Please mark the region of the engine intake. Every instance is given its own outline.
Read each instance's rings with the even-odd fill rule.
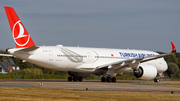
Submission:
[[[141,65],[140,64],[139,69],[134,69],[133,74],[134,72],[134,76],[140,79],[144,79],[148,80],[153,79],[157,76],[157,70],[155,66],[151,65]]]

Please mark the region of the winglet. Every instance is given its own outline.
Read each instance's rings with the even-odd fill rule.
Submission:
[[[176,48],[174,44],[172,43],[174,42],[171,42],[172,48],[172,52],[170,53],[176,53]]]

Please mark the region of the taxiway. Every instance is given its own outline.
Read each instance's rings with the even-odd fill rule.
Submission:
[[[117,81],[116,83],[112,83],[102,82],[94,80],[85,80],[82,82],[69,82],[66,80],[0,80],[0,87],[28,87],[39,88],[37,87],[46,88],[64,90],[80,90],[99,91],[108,91],[127,92],[137,92],[154,93],[169,94],[173,91],[174,94],[180,94],[180,88],[178,87],[168,87],[165,85],[173,84],[180,85],[180,81],[162,81],[158,83],[154,83],[153,81],[135,81],[137,80],[131,81]]]

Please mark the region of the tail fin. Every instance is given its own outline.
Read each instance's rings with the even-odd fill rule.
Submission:
[[[14,40],[15,44],[17,48],[23,48],[27,47],[36,46],[30,36],[26,30],[24,26],[20,20],[16,13],[12,7],[8,7],[4,6],[5,10],[9,23],[11,30]]]

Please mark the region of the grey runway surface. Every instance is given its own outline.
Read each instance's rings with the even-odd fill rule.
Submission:
[[[118,81],[115,83],[110,82],[112,83],[103,82],[92,80],[85,80],[82,82],[69,82],[66,80],[0,80],[0,87],[26,87],[39,88],[37,87],[46,88],[64,90],[80,90],[85,91],[83,90],[96,91],[107,91],[126,92],[140,92],[149,93],[166,94],[170,94],[172,90],[174,94],[180,94],[180,88],[178,87],[168,87],[165,85],[173,84],[180,85],[180,81],[160,81],[160,83],[155,83],[152,81]],[[41,86],[39,86],[39,84],[44,84]]]

